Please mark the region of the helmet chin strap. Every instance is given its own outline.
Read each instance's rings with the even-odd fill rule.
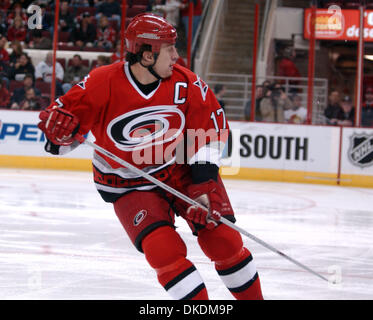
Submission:
[[[155,77],[159,80],[162,80],[162,77],[153,69],[155,68],[153,68],[156,63],[158,56],[158,54],[156,53],[154,53],[154,60],[155,60],[153,64],[148,66],[146,66],[142,63],[141,59],[139,62],[141,66],[147,69],[148,69],[149,72]]]
[[[148,71],[159,80],[162,80],[162,78],[153,68],[154,64],[148,67]]]

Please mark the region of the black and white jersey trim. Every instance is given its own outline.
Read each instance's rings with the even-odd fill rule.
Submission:
[[[149,100],[155,93],[158,89],[162,81],[159,81],[159,83],[157,87],[151,92],[148,94],[144,94],[141,90],[137,85],[135,81],[132,77],[129,68],[129,64],[127,61],[124,65],[124,71],[126,76],[128,80],[132,86],[144,99]]]
[[[137,174],[126,168],[120,167],[116,169],[112,168],[109,163],[106,162],[104,158],[102,158],[96,151],[93,156],[93,160],[92,161],[93,165],[103,173],[108,174],[115,174],[123,178],[124,179],[133,179],[140,178],[141,176]],[[147,173],[152,175],[169,166],[175,162],[176,158],[177,157],[174,157],[168,162],[164,164],[157,166],[151,166],[143,168],[142,170]]]
[[[131,184],[127,183],[127,184],[120,183],[116,185],[115,183],[107,183],[107,181],[100,181],[97,179],[95,179],[95,184],[96,188],[100,193],[103,197],[105,201],[111,202],[106,195],[114,194],[119,195],[123,194],[130,191],[137,190],[144,191],[151,190],[157,187],[157,186],[149,182],[140,176],[134,173],[126,168],[120,167],[115,169],[110,166],[101,156],[94,152],[94,156],[92,162],[94,168],[96,172],[103,176],[110,175],[110,179],[117,181],[126,180],[133,180],[134,183]],[[148,173],[154,175],[160,172],[165,169],[173,163],[176,159],[172,159],[170,162],[157,167],[152,166],[150,167],[143,168],[143,171]],[[135,183],[137,179],[141,179],[140,183]],[[117,199],[117,196],[114,196],[113,199]]]

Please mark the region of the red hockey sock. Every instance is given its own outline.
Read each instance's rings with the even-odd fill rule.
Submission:
[[[204,229],[199,232],[198,240],[201,247],[204,252],[211,260],[215,262],[215,267],[219,275],[226,286],[235,298],[241,300],[251,300],[255,299],[262,300],[262,296],[260,282],[258,274],[250,252],[243,246],[241,235],[236,231],[225,225],[221,225],[213,230],[208,230]]]
[[[246,248],[242,248],[242,250],[235,256],[228,260],[216,262],[215,265],[217,272],[233,296],[239,300],[263,300],[261,289],[260,280],[251,254]]]
[[[206,288],[198,272],[195,267],[190,261],[184,258],[177,261],[173,264],[157,269],[158,280],[171,296],[176,299],[189,300],[208,300],[208,296]]]
[[[173,298],[179,300],[208,300],[208,294],[204,282],[193,264],[186,258],[186,247],[183,241],[175,230],[170,227],[166,226],[155,230],[145,237],[142,242],[142,247],[147,260],[152,267],[156,270],[158,279],[160,283]]]

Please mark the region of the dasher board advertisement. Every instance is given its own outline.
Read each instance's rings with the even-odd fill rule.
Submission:
[[[1,110],[0,115],[0,155],[36,156],[49,157],[56,157],[44,151],[44,147],[46,139],[42,131],[37,126],[39,119],[39,112],[29,111],[13,111]],[[92,149],[87,146],[82,146],[63,156],[65,158],[75,158],[92,159]]]
[[[225,157],[222,162],[221,175],[225,178],[256,179],[262,180],[336,184],[373,187],[373,129],[353,128],[343,128],[331,126],[296,125],[282,124],[229,121],[232,144],[224,150]],[[92,166],[91,162],[93,149],[83,144],[64,156],[54,156],[44,151],[45,135],[37,128],[39,112],[0,110],[0,167],[52,169],[77,170],[91,171]],[[94,141],[94,137],[90,133],[89,140]]]
[[[63,156],[54,156],[44,150],[46,139],[43,133],[37,126],[39,119],[39,112],[31,111],[0,110],[0,167],[21,168],[53,169],[72,170],[91,170],[91,160],[93,152],[90,147],[83,145],[67,154]]]
[[[318,40],[345,40],[356,41],[359,39],[360,19],[360,10],[338,9],[338,6],[333,6],[329,9],[316,9],[316,15],[315,38]],[[364,13],[364,32],[363,36],[365,41],[373,41],[373,10],[366,10]],[[311,21],[312,9],[305,9],[304,14],[304,39],[310,39],[311,35]]]
[[[307,172],[315,172],[336,174],[338,169],[338,159],[339,149],[340,129],[335,127],[275,124],[238,122],[231,122],[230,127],[232,134],[232,167],[239,163],[235,158],[239,157],[241,167],[250,168],[272,169],[281,170],[295,170]]]

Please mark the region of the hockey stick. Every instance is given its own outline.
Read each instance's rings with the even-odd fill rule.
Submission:
[[[207,211],[209,210],[206,207],[166,184],[160,181],[149,174],[136,167],[112,153],[101,147],[96,144],[86,140],[83,138],[79,137],[76,139],[98,151],[115,161],[119,164],[127,168],[133,172],[146,179],[163,189],[176,196],[182,200],[194,206],[197,206]],[[303,269],[325,281],[329,282],[329,280],[325,277],[313,270],[292,258],[262,240],[251,234],[245,230],[237,226],[227,219],[221,216],[219,221],[244,235],[263,246],[269,250],[279,255]]]

